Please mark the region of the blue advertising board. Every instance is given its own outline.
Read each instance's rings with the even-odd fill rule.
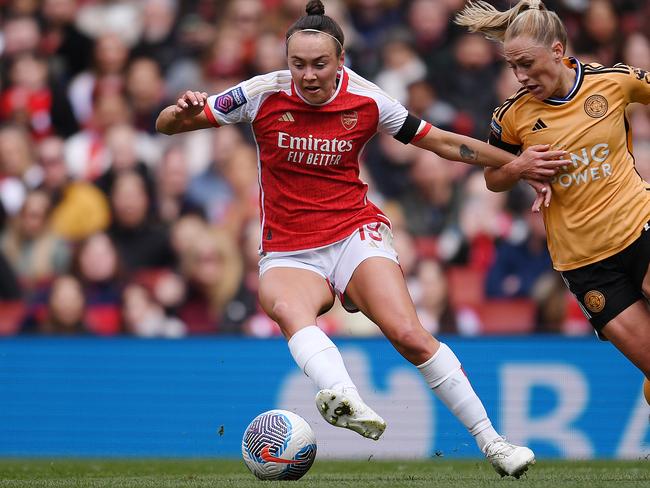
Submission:
[[[431,392],[415,368],[398,355],[385,339],[336,339],[353,379],[367,402],[386,419],[389,428],[377,443],[323,422],[313,403],[316,388],[295,366],[284,341],[225,338],[158,340],[77,338],[63,339],[17,338],[0,340],[0,456],[239,457],[241,436],[248,423],[260,412],[278,407],[294,411],[308,420],[316,433],[320,458],[376,458],[481,457],[470,435]],[[650,409],[642,397],[642,375],[609,344],[590,338],[528,337],[524,338],[449,338],[445,340],[455,351],[498,431],[514,442],[531,446],[539,458],[640,458],[650,454]]]

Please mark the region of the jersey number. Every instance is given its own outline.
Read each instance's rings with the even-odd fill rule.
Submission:
[[[380,242],[384,239],[379,231],[381,223],[375,223],[373,224],[367,224],[359,228],[359,234],[362,241],[366,241],[366,235],[373,240]]]

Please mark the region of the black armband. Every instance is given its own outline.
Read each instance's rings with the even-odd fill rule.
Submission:
[[[402,127],[393,137],[404,144],[409,144],[413,139],[416,135],[422,121],[417,117],[414,116],[409,113],[406,118]]]

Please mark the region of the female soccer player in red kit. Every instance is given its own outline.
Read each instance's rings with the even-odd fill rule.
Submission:
[[[436,153],[445,158],[478,165],[499,167],[514,160],[514,156],[484,143],[438,129],[408,113],[405,108],[374,85],[344,66],[343,33],[338,24],[325,14],[322,2],[311,0],[307,5],[307,13],[292,25],[286,34],[289,69],[254,77],[216,96],[189,90],[175,104],[163,110],[157,120],[157,130],[167,134],[244,122],[251,124],[258,149],[261,225],[259,301],[267,314],[278,323],[289,344],[290,353],[303,371],[320,389],[316,399],[317,408],[329,423],[356,431],[367,438],[378,439],[387,426],[381,417],[362,401],[334,343],[315,325],[317,316],[331,307],[337,294],[348,311],[360,310],[376,323],[398,351],[417,367],[435,393],[467,428],[499,474],[518,476],[535,462],[532,450],[507,443],[494,429],[483,406],[450,348],[436,340],[420,325],[393,248],[389,219],[366,198],[367,187],[359,178],[359,156],[365,145],[378,131]],[[522,154],[512,165],[522,178],[542,180],[552,177],[563,162],[564,153],[537,146]]]

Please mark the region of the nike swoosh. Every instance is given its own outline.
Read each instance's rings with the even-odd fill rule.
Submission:
[[[273,456],[269,451],[269,445],[265,445],[261,451],[260,456],[264,461],[269,462],[274,462],[284,464],[300,464],[305,462],[308,460],[289,460]]]

